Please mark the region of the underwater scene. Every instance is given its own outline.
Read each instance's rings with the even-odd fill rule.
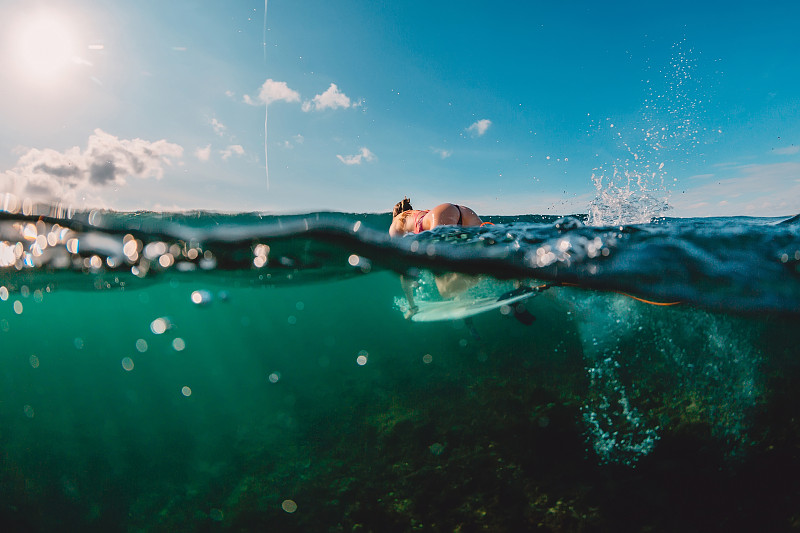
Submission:
[[[485,217],[494,224],[476,228],[450,226],[398,239],[388,238],[389,214],[312,213],[303,215],[73,211],[50,205],[20,204],[7,195],[0,221],[0,518],[5,531],[203,531],[360,532],[679,531],[783,531],[800,529],[800,403],[797,323],[800,316],[800,223],[797,218],[657,218],[642,224],[591,226],[585,217],[515,216]],[[416,279],[416,300],[436,299],[433,279],[453,272],[473,278],[485,297],[530,288],[530,297],[464,318],[423,322],[404,318],[409,305],[399,275]]]

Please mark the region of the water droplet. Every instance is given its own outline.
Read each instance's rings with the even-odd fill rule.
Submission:
[[[298,506],[296,502],[290,499],[287,499],[282,502],[281,507],[285,512],[289,513],[293,513],[297,510]]]
[[[195,304],[200,305],[204,305],[210,303],[212,299],[212,296],[210,292],[206,290],[196,290],[191,293],[191,301]]]
[[[150,324],[150,328],[153,333],[157,335],[163,334],[167,329],[171,327],[171,324],[168,319],[164,317],[161,317],[156,319]]]

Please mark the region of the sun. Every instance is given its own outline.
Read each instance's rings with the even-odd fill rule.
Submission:
[[[51,82],[57,80],[75,60],[79,52],[75,27],[65,15],[49,11],[39,11],[20,17],[10,33],[12,54],[20,73],[30,80],[40,82]]]

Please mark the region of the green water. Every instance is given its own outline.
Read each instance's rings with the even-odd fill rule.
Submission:
[[[537,319],[530,327],[496,311],[477,316],[471,327],[462,321],[423,324],[406,321],[393,302],[402,293],[395,273],[379,272],[342,281],[237,288],[204,275],[171,273],[152,283],[131,284],[124,290],[22,290],[0,302],[0,427],[2,500],[0,518],[14,530],[177,531],[501,531],[706,530],[766,524],[783,530],[797,523],[798,469],[795,412],[796,349],[785,318],[720,316],[688,307],[657,308],[617,295],[555,287],[526,303]],[[193,291],[207,290],[211,300],[199,306],[191,300]],[[171,326],[161,333],[154,321]]]

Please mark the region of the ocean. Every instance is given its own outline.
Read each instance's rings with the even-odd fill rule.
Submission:
[[[296,215],[74,211],[53,206],[6,207],[0,216],[0,519],[4,531],[270,531],[282,532],[783,531],[800,530],[800,351],[796,329],[800,318],[800,218],[658,218],[638,224],[588,226],[586,215],[484,217],[494,224],[478,228],[447,227],[394,240],[388,237],[389,214],[315,213]],[[514,312],[505,306],[467,319],[424,323],[407,320],[400,273],[419,280],[419,291],[431,290],[433,277],[451,272],[475,276],[488,287],[537,286],[541,290]]]

